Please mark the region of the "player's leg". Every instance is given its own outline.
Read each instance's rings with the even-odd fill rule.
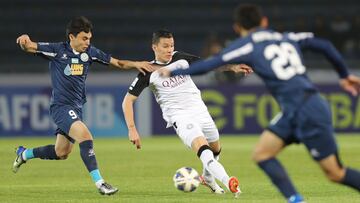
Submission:
[[[240,189],[238,187],[239,183],[237,179],[234,177],[230,178],[221,163],[218,162],[215,158],[213,152],[209,146],[207,141],[204,136],[197,136],[196,138],[192,140],[191,144],[191,148],[196,152],[198,157],[199,157],[203,164],[203,167],[211,173],[216,179],[220,181],[233,193],[237,196],[237,195],[241,193]]]
[[[26,148],[22,146],[19,146],[16,150],[17,157],[16,158],[13,165],[13,172],[17,172],[22,164],[31,159],[38,158],[45,160],[53,160],[66,159],[68,154],[71,152],[72,147],[72,143],[64,136],[58,133],[60,130],[58,129],[56,135],[57,133],[57,137],[56,144],[54,145],[49,145],[33,148]]]
[[[289,200],[289,202],[301,202],[302,198],[298,193],[292,183],[285,169],[281,164],[276,158],[277,154],[285,147],[285,142],[279,137],[269,130],[265,130],[260,137],[260,139],[257,144],[253,153],[253,159],[257,164],[266,174],[270,178],[272,182],[278,189],[282,194],[283,196]],[[301,201],[296,201],[300,199]]]
[[[217,141],[209,142],[209,145],[214,154],[214,157],[218,160],[220,159],[221,147],[220,141],[219,140],[215,140]]]
[[[330,124],[318,125],[317,128],[318,130],[313,132],[318,132],[317,134],[313,134],[309,139],[304,139],[304,143],[313,159],[317,161],[328,179],[334,182],[346,185],[360,191],[360,172],[356,170],[349,168],[345,167],[342,165],[338,155],[338,151],[335,138],[332,133],[333,129]]]
[[[322,98],[318,95],[310,98],[310,101],[306,104],[310,103],[306,109],[306,111],[302,111],[302,113],[307,119],[303,126],[305,126],[302,130],[304,135],[303,137],[303,141],[314,160],[318,161],[319,164],[329,180],[342,184],[346,185],[360,191],[360,172],[356,170],[342,166],[342,165],[339,159],[337,146],[335,137],[333,134],[334,130],[333,130],[331,118],[331,112],[328,103]],[[316,109],[317,114],[313,114]]]
[[[93,145],[93,138],[90,132],[86,126],[82,121],[78,120],[73,123],[72,124],[69,133],[69,135],[79,143],[80,153],[81,157],[95,184],[99,190],[100,193],[110,195],[115,193],[119,190],[117,188],[113,187],[107,183],[106,183],[102,177],[98,168],[97,162]]]
[[[195,151],[202,162],[203,163],[203,167],[207,169],[215,178],[224,183],[227,188],[230,179],[226,172],[224,168],[214,157],[214,155],[201,129],[199,119],[193,117],[185,116],[181,115],[181,116],[170,118],[174,122],[173,125],[178,135],[186,146],[190,148]],[[236,184],[236,186],[232,192],[237,194],[241,192],[234,190],[238,188]]]
[[[208,187],[213,193],[220,194],[224,194],[225,192],[217,183],[213,174],[203,165],[203,172],[201,176],[200,177],[201,184]],[[218,149],[216,147],[214,148],[210,147],[215,145],[214,141],[213,143],[209,143],[210,148],[214,155],[215,160],[219,161],[219,153],[214,153],[214,149]]]
[[[71,139],[68,135],[58,133],[57,135],[57,139],[55,145],[55,150],[56,154],[59,159],[64,160],[68,158],[68,156],[71,152],[73,148],[73,143],[74,145],[75,140]]]
[[[337,155],[333,154],[319,161],[319,164],[321,168],[329,180],[333,181],[333,182],[342,184],[353,188],[360,192],[360,172],[357,170],[342,166],[339,159]]]
[[[212,183],[214,183],[214,188],[211,187],[212,190],[215,191],[220,191],[220,193],[223,193],[225,191],[218,189],[214,189],[217,188],[218,188],[214,177],[204,166],[203,169],[203,173],[201,177],[202,177],[202,183],[205,185],[209,185]],[[221,149],[219,140],[216,141],[212,142],[209,142],[209,145],[212,151],[213,151],[214,157],[218,162],[220,158],[220,155]]]
[[[220,157],[221,147],[219,139],[219,134],[215,124],[214,123],[212,119],[209,114],[208,119],[205,120],[208,122],[203,123],[203,131],[210,147],[213,152],[214,156],[214,157],[218,162]],[[217,183],[214,176],[213,176],[211,172],[206,169],[206,167],[203,167],[203,172],[201,178],[201,183],[209,188],[213,192],[217,194],[222,194],[226,192],[217,184]]]

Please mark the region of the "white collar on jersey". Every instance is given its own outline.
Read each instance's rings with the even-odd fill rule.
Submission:
[[[169,61],[165,63],[163,62],[157,61],[155,58],[152,62],[151,60],[151,63],[161,65],[165,65],[169,64],[172,60],[172,59]],[[174,51],[172,54],[172,57],[176,52],[178,51]]]
[[[79,55],[81,53],[76,51],[77,50],[72,49],[72,50],[75,55]]]

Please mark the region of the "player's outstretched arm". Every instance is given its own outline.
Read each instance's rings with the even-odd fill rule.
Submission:
[[[354,96],[357,96],[360,92],[360,78],[354,75],[350,75],[345,78],[341,78],[339,84],[340,82],[340,86],[346,91],[350,93]]]
[[[20,36],[16,39],[16,42],[21,48],[23,50],[30,53],[36,53],[37,47],[37,43],[31,41],[30,37],[26,34],[24,34]]]
[[[299,41],[299,43],[302,49],[309,49],[316,52],[322,53],[333,66],[340,77],[341,78],[347,78],[349,75],[349,71],[347,65],[346,65],[344,60],[340,53],[330,41],[322,38],[317,38],[313,37],[315,38],[307,38],[301,41]]]
[[[351,75],[346,64],[338,50],[336,49],[330,41],[324,39],[318,38],[311,38],[300,43],[303,49],[304,48],[309,48],[313,50],[318,51],[324,54],[329,61],[333,66],[337,72],[340,78],[340,85],[344,90],[348,92],[354,96],[357,96],[360,92],[360,78],[354,75]]]
[[[239,73],[243,73],[246,76],[252,73],[253,73],[253,69],[249,66],[245,64],[228,64],[230,65],[226,65],[220,68],[217,69],[220,71],[231,71],[237,74]]]
[[[178,69],[171,71],[170,76],[179,75],[200,75],[204,74],[208,72],[224,65],[228,63],[222,60],[221,55],[216,55],[218,56],[211,57],[210,59],[195,61],[197,62],[192,63],[188,69]]]
[[[136,68],[138,71],[145,75],[145,71],[149,72],[153,72],[155,69],[151,64],[150,62],[144,61],[135,61],[125,60],[121,60],[111,57],[110,62],[111,65],[118,68],[127,70],[128,69]]]
[[[141,142],[140,137],[137,131],[135,124],[134,118],[134,114],[133,105],[136,100],[138,97],[135,96],[131,94],[127,93],[123,100],[122,106],[125,119],[127,125],[128,131],[129,140],[135,145],[137,149],[140,149],[141,147]]]

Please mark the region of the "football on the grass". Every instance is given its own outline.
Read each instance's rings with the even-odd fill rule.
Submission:
[[[196,190],[200,183],[200,178],[198,172],[194,169],[190,167],[183,167],[179,169],[178,169],[175,174],[173,178],[174,184],[177,189],[184,192],[192,192]]]

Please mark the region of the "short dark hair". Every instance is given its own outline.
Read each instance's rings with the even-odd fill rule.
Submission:
[[[234,19],[235,23],[248,30],[249,29],[260,26],[263,15],[261,8],[255,5],[251,4],[241,4],[235,9],[234,14]]]
[[[152,40],[152,44],[157,44],[160,40],[160,38],[173,38],[173,34],[168,30],[166,29],[163,29],[159,30],[153,33]]]
[[[83,16],[79,16],[74,18],[67,24],[66,31],[66,37],[68,40],[69,34],[73,34],[75,36],[79,33],[83,31],[83,32],[88,33],[92,31],[93,27],[93,26],[90,20]]]

